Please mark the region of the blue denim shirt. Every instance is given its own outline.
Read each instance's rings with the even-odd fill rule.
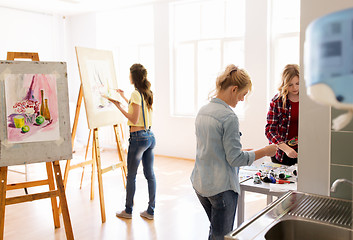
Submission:
[[[194,168],[191,177],[193,187],[202,197],[209,197],[225,191],[232,190],[240,194],[240,188],[238,172],[240,166],[247,166],[252,164],[255,159],[255,153],[252,151],[242,151],[242,147],[240,140],[239,122],[237,117],[233,110],[223,101],[215,97],[206,105],[201,108],[196,118],[195,124],[197,143],[196,159]]]

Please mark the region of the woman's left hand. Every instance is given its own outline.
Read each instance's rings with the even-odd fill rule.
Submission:
[[[100,95],[104,98],[105,98],[113,103],[117,106],[119,105],[120,107],[120,101],[114,99],[109,97],[106,95]]]
[[[111,101],[117,106],[115,107],[121,108],[121,102],[117,101]]]

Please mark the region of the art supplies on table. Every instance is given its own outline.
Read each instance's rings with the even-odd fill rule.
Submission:
[[[254,184],[261,184],[262,182],[266,183],[279,184],[291,184],[296,183],[297,175],[297,164],[292,166],[288,166],[270,162],[264,162],[257,166],[254,165],[241,168],[240,180],[241,182],[246,180],[252,178]]]

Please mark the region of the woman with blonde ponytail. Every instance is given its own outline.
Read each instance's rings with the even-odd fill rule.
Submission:
[[[269,110],[267,116],[267,124],[265,130],[266,135],[270,143],[277,144],[279,149],[276,154],[272,159],[272,162],[287,165],[292,165],[297,163],[298,139],[298,126],[299,104],[299,66],[295,64],[287,64],[283,70],[281,83],[278,89],[279,91],[271,101]]]
[[[137,170],[141,160],[143,165],[143,171],[148,183],[149,202],[147,210],[140,213],[140,216],[152,220],[154,219],[155,200],[156,190],[156,181],[153,168],[154,158],[153,150],[155,146],[155,138],[153,132],[151,131],[152,121],[152,116],[153,94],[150,88],[151,84],[147,78],[147,71],[142,64],[133,64],[130,69],[130,83],[134,85],[135,90],[131,95],[130,101],[125,97],[123,91],[119,89],[117,91],[128,104],[128,113],[121,107],[120,102],[110,99],[128,120],[128,124],[130,128],[130,132],[129,145],[127,157],[127,177],[125,210],[116,213],[116,216],[122,218],[132,218],[133,202],[135,191],[135,186]]]
[[[266,156],[274,156],[277,148],[276,145],[269,145],[255,151],[243,151],[240,139],[239,121],[233,110],[239,101],[243,101],[248,92],[251,90],[252,84],[249,76],[244,69],[240,69],[234,65],[228,65],[224,72],[220,74],[216,81],[216,85],[215,94],[208,104],[202,107],[198,112],[195,123],[197,144],[195,165],[191,177],[192,184],[198,198],[206,212],[210,222],[209,239],[223,239],[225,235],[233,229],[234,220],[237,204],[238,195],[240,190],[238,171],[240,166],[249,166],[256,160]]]

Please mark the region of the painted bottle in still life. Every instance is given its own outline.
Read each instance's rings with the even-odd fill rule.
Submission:
[[[48,99],[45,99],[45,105],[44,109],[43,116],[45,119],[46,120],[50,121],[51,119],[50,113],[48,105]]]
[[[5,80],[6,115],[8,120],[7,133],[7,141],[13,143],[30,142],[54,140],[59,139],[60,135],[59,130],[59,123],[58,104],[56,84],[56,78],[55,74],[7,74]]]
[[[44,90],[42,90],[44,89],[40,90],[41,94],[41,102],[40,115],[43,116],[44,114],[45,109],[44,100]]]

